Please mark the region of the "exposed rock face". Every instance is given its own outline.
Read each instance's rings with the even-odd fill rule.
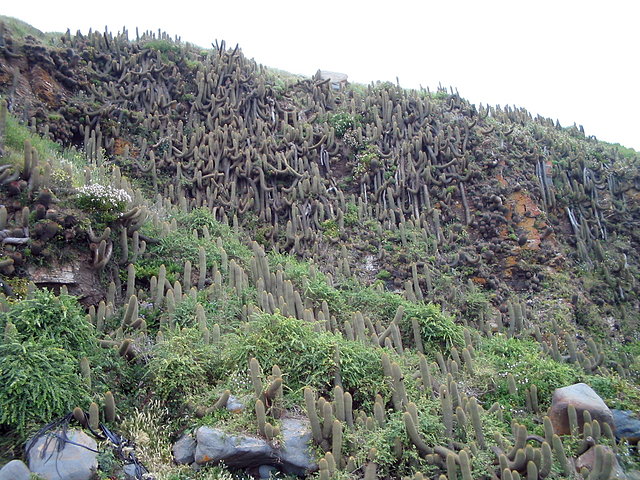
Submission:
[[[56,431],[38,438],[28,451],[28,461],[30,470],[49,480],[91,480],[97,470],[97,442],[80,430],[71,430],[66,433],[71,442],[64,443],[63,449],[59,450],[61,440],[56,435]]]
[[[228,466],[238,468],[252,468],[272,466],[276,467],[287,474],[301,476],[317,469],[316,463],[308,452],[312,437],[308,419],[286,418],[281,421],[281,427],[283,440],[281,444],[270,444],[265,439],[242,435],[228,434],[219,429],[211,427],[201,427],[196,431],[195,439],[190,435],[183,436],[173,447],[174,456],[177,463],[185,464],[195,462],[199,465],[215,463],[222,461]]]
[[[597,420],[601,423],[608,423],[615,428],[613,416],[610,410],[604,402],[591,387],[583,383],[579,383],[572,385],[556,389],[553,394],[551,406],[548,413],[554,428],[554,432],[559,435],[565,435],[570,433],[569,423],[567,411],[568,406],[572,405],[576,408],[579,426],[582,430],[583,420],[583,413],[585,410],[590,412],[592,419]]]
[[[18,460],[12,460],[0,469],[0,480],[29,480],[30,476],[30,472],[28,468],[22,461]]]

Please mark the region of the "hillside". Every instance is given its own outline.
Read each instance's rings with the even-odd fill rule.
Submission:
[[[158,479],[212,479],[258,472],[210,464],[198,471],[174,464],[170,445],[199,426],[216,426],[231,434],[252,433],[272,446],[281,444],[284,418],[309,418],[314,440],[315,478],[521,478],[624,478],[611,468],[614,457],[631,478],[640,468],[637,453],[596,420],[556,439],[546,412],[554,389],[584,381],[613,409],[640,411],[640,154],[602,141],[515,107],[473,106],[454,91],[407,90],[389,83],[337,86],[319,76],[304,78],[265,68],[223,42],[205,50],[155,32],[45,34],[5,16],[0,28],[0,212],[2,297],[0,365],[0,459],[21,458],[24,441],[41,427],[79,407],[135,442],[139,458]],[[100,478],[125,478],[112,451],[101,442]],[[599,459],[583,470],[572,461],[591,448]],[[234,413],[224,408],[230,395],[244,406]]]

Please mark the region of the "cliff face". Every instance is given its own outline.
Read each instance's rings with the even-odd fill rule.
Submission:
[[[24,37],[7,28],[0,30],[0,93],[10,113],[40,135],[81,151],[82,181],[112,185],[118,214],[77,194],[78,174],[67,164],[54,165],[28,145],[20,156],[8,137],[0,171],[3,235],[14,240],[5,243],[0,267],[11,285],[20,277],[42,286],[65,286],[84,301],[104,347],[120,346],[120,355],[131,363],[146,356],[145,344],[154,343],[151,359],[167,353],[162,335],[141,341],[137,331],[163,332],[168,318],[181,327],[179,302],[191,301],[190,321],[197,317],[206,349],[226,335],[260,334],[238,326],[258,310],[313,321],[341,339],[330,348],[347,348],[347,341],[372,342],[376,357],[383,345],[402,354],[402,341],[424,353],[420,333],[440,347],[463,346],[461,323],[474,331],[464,333],[465,346],[480,348],[480,332],[488,336],[493,355],[502,348],[495,331],[527,339],[520,355],[532,359],[542,353],[563,379],[579,379],[563,371],[565,359],[586,375],[629,370],[635,362],[624,355],[606,357],[602,346],[610,340],[637,344],[640,319],[640,157],[633,151],[586,137],[578,127],[565,128],[518,108],[473,106],[453,91],[414,91],[389,84],[349,85],[335,90],[327,79],[296,77],[264,68],[223,43],[207,51],[149,32],[130,40],[127,33]],[[415,374],[417,359],[397,360],[404,373],[375,372],[381,382]],[[423,301],[437,303],[454,317],[424,325],[410,322],[435,315]],[[368,408],[362,386],[344,374],[345,390],[351,390],[359,408]],[[458,375],[458,350],[439,365],[441,373]],[[374,285],[365,300],[352,293],[354,284]],[[260,321],[278,337],[287,329],[262,317]],[[487,397],[496,400],[497,385],[490,386],[480,361]],[[155,371],[154,391],[173,392]],[[327,374],[340,378],[340,355],[331,351],[338,373],[327,367]],[[130,385],[120,384],[122,395],[136,395]],[[195,307],[202,293],[213,303]],[[259,354],[248,348],[233,359]],[[306,343],[314,333],[300,330]]]
[[[304,257],[314,257],[334,273],[348,265],[355,273],[372,278],[379,274],[391,288],[422,290],[433,299],[441,299],[428,284],[448,272],[457,284],[447,295],[455,295],[467,280],[492,293],[494,305],[500,305],[514,292],[542,292],[559,271],[578,281],[573,302],[594,303],[630,312],[637,297],[639,168],[636,153],[587,138],[576,127],[561,128],[549,119],[533,118],[524,109],[477,107],[449,92],[408,91],[389,84],[350,87],[336,92],[327,82],[276,74],[246,59],[238,48],[229,49],[223,44],[209,52],[148,34],[129,41],[126,34],[64,35],[48,46],[31,37],[13,40],[6,31],[0,61],[0,84],[12,111],[58,142],[84,148],[90,160],[117,164],[125,175],[142,180],[150,194],[160,194],[177,204],[212,208],[217,218],[254,226],[261,242]],[[580,286],[580,276],[589,276],[589,286]]]

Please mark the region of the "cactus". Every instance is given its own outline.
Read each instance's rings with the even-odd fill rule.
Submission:
[[[230,390],[227,389],[222,393],[220,397],[215,403],[213,406],[214,410],[215,409],[225,408],[228,402],[229,398],[231,394]]]
[[[540,464],[539,473],[540,477],[544,479],[550,474],[553,463],[553,456],[551,447],[549,443],[545,441],[541,445],[541,460]]]
[[[341,462],[342,456],[343,432],[342,423],[339,419],[334,419],[332,425],[332,432],[331,436],[332,444],[331,452],[338,466]]]
[[[513,460],[515,457],[518,451],[524,449],[526,442],[527,434],[527,430],[525,426],[517,424],[514,424],[513,428],[514,432],[514,444],[510,452],[506,455],[509,460]]]
[[[305,405],[308,417],[310,421],[313,439],[316,444],[320,444],[323,438],[322,433],[321,425],[317,413],[316,408],[316,404],[315,395],[309,387],[305,387],[304,392]]]
[[[83,410],[79,407],[75,407],[72,412],[74,418],[82,427],[86,428],[88,425],[88,420]]]
[[[377,450],[374,448],[370,448],[368,455],[368,462],[365,468],[364,480],[378,480],[377,471],[377,465],[375,461],[377,454]]]
[[[473,428],[474,428],[476,439],[478,446],[482,449],[486,449],[486,444],[482,427],[477,400],[475,397],[471,397],[469,400],[468,408],[471,416]]]
[[[473,480],[471,468],[471,464],[469,456],[466,450],[461,450],[458,455],[458,460],[463,480]]]
[[[99,431],[99,407],[95,402],[91,402],[89,409],[89,425],[91,429],[95,431]]]
[[[445,460],[447,473],[446,478],[449,480],[458,480],[458,476],[457,471],[458,469],[456,459],[456,455],[452,453],[447,455]]]
[[[105,403],[105,412],[104,410],[105,418],[105,423],[114,423],[116,416],[116,407],[114,397],[112,393],[109,391],[105,393],[104,401]]]
[[[453,406],[450,395],[445,387],[441,385],[440,390],[440,398],[443,418],[443,422],[445,429],[444,433],[446,438],[450,440],[452,439],[453,427]]]
[[[266,420],[266,416],[265,405],[259,398],[255,403],[255,411],[257,419],[259,433],[263,436],[266,436],[265,430]]]
[[[263,389],[263,384],[261,378],[260,379],[261,371],[260,366],[258,360],[254,358],[250,358],[249,365],[250,375],[256,399],[260,399],[262,397]]]
[[[508,373],[507,376],[507,383],[508,391],[510,395],[516,395],[517,393],[517,388],[514,376],[510,373]]]
[[[88,358],[83,356],[80,362],[80,368],[82,377],[84,382],[89,390],[91,390],[92,381],[91,376],[91,370]]]
[[[426,456],[427,454],[431,454],[433,451],[424,441],[421,437],[416,427],[416,425],[410,413],[406,412],[403,415],[405,427],[410,440],[418,450],[418,451],[422,456]]]
[[[570,430],[572,435],[577,436],[579,432],[578,415],[575,407],[572,403],[567,406],[567,412]]]
[[[565,453],[564,446],[560,437],[554,433],[552,443],[555,457],[560,465],[563,474],[566,476],[570,475],[571,472],[569,460]]]

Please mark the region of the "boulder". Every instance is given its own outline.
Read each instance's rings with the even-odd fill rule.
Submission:
[[[256,467],[267,464],[277,464],[277,459],[271,446],[263,439],[242,435],[236,435],[228,434],[219,429],[205,426],[197,429],[196,438],[195,463],[202,465],[222,461],[230,467]]]
[[[572,385],[556,389],[553,393],[552,402],[548,414],[553,425],[554,432],[559,435],[565,435],[570,433],[569,423],[567,409],[569,405],[573,405],[577,412],[579,428],[582,430],[583,420],[583,411],[589,411],[593,420],[597,420],[601,423],[609,423],[613,429],[615,427],[613,417],[611,412],[605,403],[590,386],[582,383]]]
[[[587,468],[591,472],[594,466],[596,453],[596,446],[593,446],[575,460],[575,465],[578,472],[583,468]],[[626,478],[624,471],[618,462],[615,454],[611,448],[607,446],[600,446],[606,455],[611,455],[613,460],[611,474],[611,478],[622,479]]]
[[[196,441],[192,434],[188,434],[182,436],[174,445],[172,450],[175,462],[179,464],[192,464],[195,460],[196,445]]]
[[[190,452],[194,452],[193,457],[197,465],[211,464],[222,461],[228,466],[237,468],[254,469],[258,472],[259,468],[266,472],[270,466],[275,467],[289,475],[303,476],[319,468],[309,452],[312,436],[308,419],[292,418],[283,418],[281,422],[282,442],[278,443],[269,443],[265,439],[244,435],[226,433],[219,429],[211,427],[201,427],[196,430],[194,439],[190,436],[184,436],[174,445],[173,452],[177,463],[188,463]]]
[[[30,480],[30,473],[29,469],[22,461],[18,460],[12,460],[0,469],[0,480]]]
[[[640,419],[631,411],[627,411],[612,409],[613,420],[615,425],[615,434],[617,439],[620,440],[624,439],[630,443],[628,444],[638,444],[640,441]]]
[[[309,472],[315,471],[318,467],[309,452],[309,447],[312,441],[312,435],[308,419],[288,418],[284,418],[281,422],[281,429],[283,440],[283,444],[278,451],[278,455],[282,463],[284,473],[302,476]]]
[[[94,476],[98,466],[97,457],[97,442],[80,430],[68,430],[67,435],[69,442],[63,443],[61,438],[62,432],[50,432],[38,438],[27,447],[27,456],[30,470],[48,480],[91,480]]]

